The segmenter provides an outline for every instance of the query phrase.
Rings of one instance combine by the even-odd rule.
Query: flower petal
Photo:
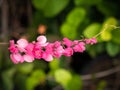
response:
[[[40,44],[42,44],[46,43],[47,39],[45,36],[39,36],[38,35],[37,40]]]
[[[34,61],[34,57],[30,55],[27,54],[26,53],[23,57],[26,62],[33,62]]]
[[[23,48],[24,48],[28,45],[28,41],[25,39],[20,39],[17,41],[18,47]]]

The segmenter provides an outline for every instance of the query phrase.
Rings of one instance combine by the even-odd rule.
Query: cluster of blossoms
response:
[[[30,42],[29,42],[25,39],[19,39],[16,43],[16,45],[14,40],[10,40],[10,43],[9,50],[11,54],[10,53],[10,57],[13,63],[16,64],[26,62],[32,62],[36,59],[45,59],[43,60],[50,62],[48,61],[52,61],[55,56],[55,58],[59,58],[63,55],[68,57],[72,55],[73,55],[74,52],[81,52],[81,53],[85,51],[86,48],[85,47],[86,44],[96,44],[97,42],[98,41],[94,38],[89,39],[77,40],[72,41],[67,38],[63,38],[63,40],[61,41],[57,41],[53,43],[47,42],[47,38],[45,36],[41,35],[42,36],[38,36],[36,41]]]

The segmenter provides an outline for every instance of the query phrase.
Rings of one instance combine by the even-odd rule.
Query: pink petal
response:
[[[17,41],[18,47],[23,48],[24,48],[28,45],[28,41],[25,39],[20,39]]]
[[[39,36],[38,35],[37,40],[40,44],[42,44],[46,43],[47,39],[45,36]]]
[[[53,56],[49,54],[44,58],[46,62],[47,60],[49,62],[53,60]]]
[[[33,62],[34,61],[34,57],[27,54],[23,56],[23,57],[26,62]]]
[[[20,62],[22,62],[20,63],[24,62],[24,60],[22,56],[20,55],[22,54],[17,53],[15,54],[11,54],[10,57],[13,63],[16,64]]]

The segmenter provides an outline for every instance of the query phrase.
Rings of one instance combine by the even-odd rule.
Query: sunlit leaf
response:
[[[71,39],[75,39],[77,35],[77,30],[76,26],[72,26],[72,24],[66,23],[64,23],[61,27],[61,32],[63,36],[68,38]]]
[[[97,23],[92,23],[94,24],[89,25],[84,31],[83,33],[85,37],[90,38],[98,34],[99,33],[100,33],[101,28],[101,24]]]
[[[39,70],[35,70],[31,75],[31,76],[27,78],[26,82],[26,86],[27,90],[34,90],[35,87],[41,83],[44,83],[45,81],[46,76],[44,72],[45,71]]]
[[[18,70],[22,73],[26,74],[30,73],[33,69],[33,63],[25,63],[21,65],[18,67]]]
[[[100,35],[102,40],[105,41],[110,41],[112,39],[112,35],[111,32],[107,31],[105,31]]]
[[[59,68],[59,61],[60,60],[57,59],[53,60],[53,61],[49,63],[50,69],[50,70],[54,70],[53,71]]]
[[[117,18],[111,17],[107,19],[106,19],[103,24],[103,26],[104,28],[107,23],[108,27],[109,28],[114,29],[110,27],[112,26],[108,26],[110,25],[115,25],[115,27],[118,23],[119,22],[115,19]]]
[[[82,84],[83,86],[82,81],[79,75],[73,75],[72,79],[70,80],[68,84],[65,88],[65,90],[82,90]]]
[[[55,80],[59,83],[64,86],[66,86],[71,79],[72,79],[72,76],[70,72],[64,69],[59,69],[55,71]]]
[[[73,26],[77,26],[84,20],[86,13],[85,9],[81,8],[74,8],[68,15],[66,21],[68,23],[72,24]]]
[[[111,56],[114,56],[118,54],[120,49],[120,46],[116,44],[109,42],[108,42],[106,46],[107,53]]]

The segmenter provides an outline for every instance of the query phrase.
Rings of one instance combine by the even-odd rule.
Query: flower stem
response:
[[[111,25],[105,24],[104,29],[99,33],[92,38],[96,38],[97,37],[105,31],[108,29],[106,28],[112,27],[110,28],[116,29],[120,28],[120,27],[114,26],[116,25]]]

